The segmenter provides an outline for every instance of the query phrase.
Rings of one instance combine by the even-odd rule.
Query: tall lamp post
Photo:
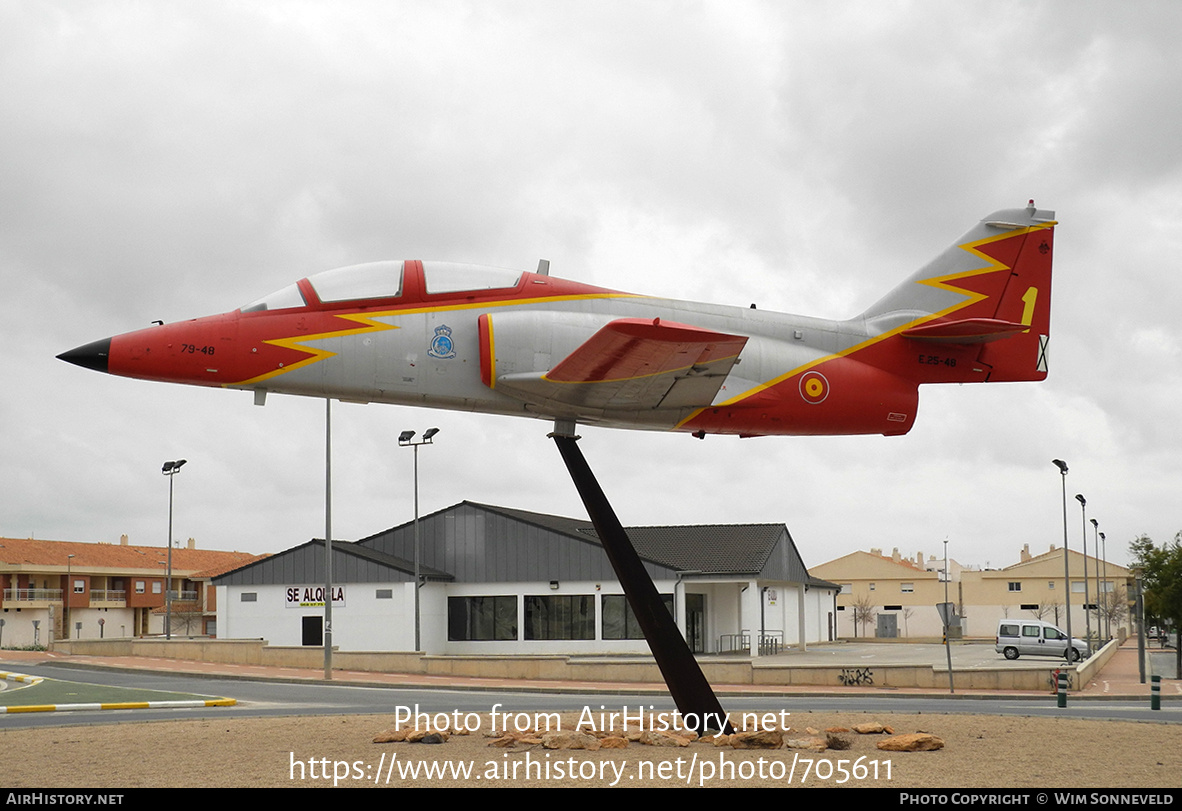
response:
[[[1105,623],[1105,633],[1107,642],[1111,640],[1111,614],[1115,609],[1116,594],[1114,589],[1109,588],[1108,596],[1106,598]],[[1105,583],[1107,583],[1106,538],[1105,533],[1100,532],[1099,537],[1103,547],[1103,572],[1102,576]]]
[[[63,639],[69,639],[69,615],[68,610],[70,597],[73,593],[72,576],[72,559],[76,556],[73,554],[67,554],[67,579],[66,588],[63,597]]]
[[[185,459],[166,461],[162,467],[162,474],[169,478],[169,517],[167,563],[167,577],[165,589],[166,615],[165,620],[166,641],[171,639],[172,567],[173,525],[173,478],[186,463]]]
[[[1101,638],[1103,625],[1102,620],[1102,602],[1104,598],[1104,582],[1101,575],[1100,568],[1100,548],[1098,524],[1097,518],[1092,517],[1089,522],[1093,525],[1094,540],[1093,548],[1096,559],[1095,570],[1095,575],[1097,579],[1096,616],[1097,624],[1096,631],[1098,639]]]
[[[948,597],[949,570],[948,551],[948,540],[947,537],[944,541],[944,559],[943,564],[944,570],[943,574],[944,584],[944,635],[950,694],[954,694],[954,688],[953,673],[950,650],[949,625],[952,612]]]
[[[433,444],[433,437],[438,434],[439,429],[434,427],[426,430],[419,441],[413,441],[416,432],[412,430],[402,431],[398,439],[399,445],[403,447],[412,447],[414,452],[414,521],[413,525],[414,561],[414,608],[415,648],[416,652],[421,650],[420,603],[420,548],[419,525],[418,470],[417,455],[419,446],[427,444]]]
[[[1052,463],[1059,468],[1061,474],[1062,490],[1063,527],[1064,539],[1063,547],[1064,557],[1065,581],[1064,598],[1068,640],[1067,654],[1068,663],[1071,663],[1071,653],[1074,649],[1072,642],[1073,638],[1070,608],[1070,580],[1068,556],[1067,500],[1065,483],[1068,470],[1066,462],[1055,458]]]
[[[1088,569],[1086,547],[1086,528],[1087,524],[1086,511],[1086,498],[1081,494],[1076,494],[1075,499],[1081,503],[1082,533],[1081,541],[1083,552],[1084,580],[1084,600],[1083,604],[1086,630],[1086,640],[1090,653],[1091,637],[1089,602]],[[1069,640],[1069,649],[1071,644]]]

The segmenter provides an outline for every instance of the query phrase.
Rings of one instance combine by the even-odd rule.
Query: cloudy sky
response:
[[[323,533],[323,400],[275,396],[259,409],[249,394],[107,377],[54,359],[62,350],[162,321],[228,311],[319,270],[376,259],[428,258],[532,269],[547,257],[555,275],[632,292],[839,318],[857,314],[990,212],[1035,201],[1058,214],[1050,378],[1044,383],[923,387],[918,423],[907,437],[729,439],[585,429],[581,445],[625,524],[785,522],[810,566],[867,547],[940,554],[944,539],[962,563],[1001,567],[1063,540],[1060,478],[1051,458],[1069,461],[1068,496],[1084,492],[1117,561],[1141,532],[1163,542],[1181,529],[1182,277],[1182,49],[1182,5],[1171,2],[579,2],[12,2],[0,5],[0,536],[162,544],[167,533],[168,483],[159,471],[163,460],[189,459],[176,482],[176,534],[207,547],[272,553]],[[440,427],[436,444],[420,452],[423,513],[464,500],[584,517],[544,422],[376,405],[334,405],[334,536],[352,540],[412,518],[412,454],[395,443],[400,430]],[[1071,544],[1079,547],[1080,510],[1071,500]]]

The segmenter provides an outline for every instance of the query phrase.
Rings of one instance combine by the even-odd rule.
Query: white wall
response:
[[[100,639],[126,638],[133,637],[135,629],[134,622],[134,608],[113,608],[105,609],[83,608],[70,608],[68,617],[70,626],[69,639]],[[75,629],[78,622],[83,623],[80,635]],[[100,628],[98,621],[101,617],[106,623]]]
[[[333,644],[342,650],[357,651],[377,650],[388,651],[413,651],[414,631],[413,584],[355,583],[338,586],[344,590],[344,601],[333,605]],[[218,586],[218,637],[222,639],[262,638],[277,646],[300,646],[302,642],[302,617],[307,616],[324,617],[324,606],[288,607],[287,588],[320,588],[322,584],[292,584],[265,586]],[[391,598],[377,599],[378,590],[392,591]],[[256,594],[255,602],[242,602],[243,593]]]
[[[521,582],[486,584],[429,583],[420,590],[421,641],[425,653],[440,655],[579,654],[647,654],[649,650],[646,640],[602,640],[603,596],[623,594],[617,582],[560,582],[558,589],[551,589],[549,583]],[[334,645],[346,651],[409,651],[414,649],[414,593],[412,584],[345,584],[345,605],[333,604]],[[323,607],[287,608],[287,589],[292,586],[218,586],[218,637],[222,639],[261,638],[276,646],[299,646],[302,642],[302,616],[323,617]],[[583,640],[524,640],[526,595],[592,595],[596,597],[595,639]],[[685,592],[706,594],[706,652],[716,652],[720,635],[746,630],[758,634],[760,584],[742,591],[747,582],[717,582],[685,581]],[[448,597],[516,596],[518,640],[448,641]],[[777,605],[766,607],[765,629],[783,631],[788,644],[797,644],[799,634],[797,585],[773,584],[778,594]],[[806,636],[809,642],[825,640],[826,615],[832,603],[828,593],[812,590],[805,596]],[[675,580],[655,581],[659,594],[674,593]],[[394,599],[376,599],[378,589],[392,590]],[[242,593],[255,593],[255,602],[242,602]],[[684,627],[684,606],[680,606],[679,626]]]
[[[100,639],[99,618],[105,619],[105,626],[101,629],[102,639],[134,637],[134,609],[127,608],[94,609],[88,608],[71,608],[68,614],[69,630],[68,639]],[[51,624],[48,608],[25,608],[18,610],[11,608],[5,612],[0,610],[0,616],[5,623],[0,635],[0,645],[6,648],[28,647],[37,644],[44,646],[48,644]],[[33,620],[40,621],[40,632],[35,642]],[[82,623],[81,635],[74,628],[78,622]],[[59,605],[56,609],[60,616],[61,609]]]

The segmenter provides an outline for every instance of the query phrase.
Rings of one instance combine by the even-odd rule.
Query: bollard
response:
[[[1160,710],[1161,706],[1161,676],[1157,675],[1151,675],[1151,710]]]
[[[1067,690],[1068,676],[1067,672],[1060,670],[1058,673],[1058,689],[1057,708],[1065,708],[1067,705]]]

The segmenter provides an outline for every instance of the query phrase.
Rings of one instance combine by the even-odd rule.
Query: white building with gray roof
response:
[[[428,654],[579,654],[646,653],[648,649],[591,522],[464,501],[419,519],[421,648]],[[786,528],[781,524],[627,527],[630,538],[695,653],[758,652],[833,639],[836,585],[810,576]],[[354,542],[333,541],[333,643],[343,651],[409,651],[414,649],[414,525],[412,521]],[[324,543],[317,539],[216,577],[219,638],[263,638],[278,646],[321,645],[323,628]]]

